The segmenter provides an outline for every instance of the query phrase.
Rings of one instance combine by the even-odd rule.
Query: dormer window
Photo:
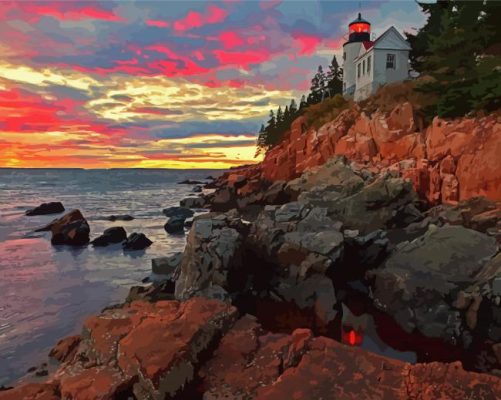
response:
[[[386,69],[396,69],[396,65],[395,54],[392,54],[388,53],[387,56],[386,65]]]

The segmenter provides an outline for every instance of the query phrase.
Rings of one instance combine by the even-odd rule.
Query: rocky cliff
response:
[[[403,102],[388,113],[376,111],[370,115],[357,105],[340,113],[338,117],[317,129],[305,126],[305,118],[301,117],[294,121],[282,142],[267,153],[260,167],[252,167],[244,174],[255,177],[256,173],[270,181],[288,181],[301,175],[304,171],[323,164],[335,155],[341,155],[375,173],[395,171],[412,182],[417,193],[431,204],[453,203],[477,196],[484,196],[493,200],[501,200],[501,179],[499,158],[501,153],[501,122],[499,116],[493,115],[480,118],[462,118],[454,120],[444,120],[437,117],[426,127],[409,102]],[[241,191],[251,190],[245,187]]]

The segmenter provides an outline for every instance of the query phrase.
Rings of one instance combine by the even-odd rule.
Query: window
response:
[[[395,54],[387,54],[386,68],[389,69],[396,69]]]
[[[343,60],[346,60],[346,52],[343,52]]]
[[[371,56],[369,56],[367,60],[367,74],[370,75],[371,67]]]
[[[362,72],[365,76],[366,70],[366,60],[364,59],[363,61]]]
[[[361,66],[360,62],[357,66],[357,77],[360,78],[361,74]]]

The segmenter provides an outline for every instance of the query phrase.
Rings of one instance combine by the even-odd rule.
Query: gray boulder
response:
[[[460,293],[473,292],[472,287],[478,286],[487,263],[496,253],[498,249],[495,239],[481,233],[459,226],[446,226],[439,228],[432,226],[424,235],[410,242],[401,244],[385,263],[383,268],[374,271],[369,275],[374,278],[373,299],[375,306],[393,317],[400,326],[408,332],[417,331],[427,337],[440,338],[453,344],[460,342],[465,332],[468,336],[474,327],[466,323],[468,311],[465,305],[460,306],[456,300]],[[471,310],[476,314],[476,310]]]
[[[164,228],[168,234],[169,233],[173,234],[176,233],[184,233],[184,228],[185,220],[186,218],[182,216],[171,216],[167,221],[164,226]]]
[[[113,227],[105,230],[102,235],[93,240],[91,243],[93,246],[98,247],[108,246],[108,245],[122,242],[127,239],[127,235],[125,229],[122,227]]]
[[[135,233],[130,234],[126,240],[122,245],[124,250],[142,250],[150,246],[153,242],[146,237],[143,233],[139,233],[133,232]]]
[[[189,197],[182,199],[180,202],[180,206],[184,208],[203,208],[206,206],[206,202],[204,198],[202,197]]]
[[[152,259],[152,272],[159,275],[176,276],[179,271],[181,265],[183,254],[182,252],[178,252],[170,256],[157,258]]]
[[[170,207],[163,210],[163,214],[167,217],[182,217],[187,218],[191,217],[195,214],[194,213],[191,209],[184,207],[172,206],[174,207]]]
[[[50,202],[48,203],[44,203],[32,209],[26,211],[25,213],[27,216],[31,216],[44,215],[60,213],[65,211],[65,209],[62,203],[60,202]]]

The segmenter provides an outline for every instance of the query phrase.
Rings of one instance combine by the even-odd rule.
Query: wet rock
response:
[[[182,217],[187,218],[191,217],[195,214],[194,213],[191,209],[185,207],[181,207],[173,206],[175,207],[170,207],[163,210],[163,214],[167,217]]]
[[[193,224],[194,220],[193,218],[187,218],[184,222],[184,226],[187,228],[191,228]]]
[[[195,193],[201,193],[203,191],[202,186],[198,185],[194,187],[192,191]]]
[[[497,246],[495,240],[481,233],[458,226],[446,226],[441,228],[432,228],[424,235],[408,243],[404,243],[389,257],[384,266],[374,272],[375,282],[373,290],[374,304],[383,311],[393,316],[398,324],[409,333],[415,329],[424,336],[438,338],[451,342],[459,341],[460,333],[470,328],[463,324],[461,314],[451,303],[458,292],[478,283],[487,261],[497,253]]]
[[[171,216],[164,225],[164,228],[167,233],[172,233],[170,234],[179,233],[184,233],[184,229],[185,217],[181,216]]]
[[[130,215],[126,214],[122,214],[124,215],[111,215],[105,218],[108,220],[113,222],[116,221],[130,221],[134,220],[134,217]]]
[[[73,210],[59,219],[53,221],[50,225],[50,229],[52,233],[51,243],[54,245],[62,245],[62,244],[78,246],[85,245],[89,242],[89,238],[90,228],[86,220],[79,210]]]
[[[189,197],[185,198],[180,201],[180,205],[181,207],[190,209],[191,208],[203,208],[206,206],[206,202],[204,198],[202,197]]]
[[[205,183],[205,182],[197,180],[187,179],[184,180],[177,183],[179,184],[183,184],[196,185],[200,185]]]
[[[157,258],[152,259],[152,272],[156,274],[165,275],[175,275],[182,262],[183,254],[182,252],[178,252],[170,256]]]
[[[135,233],[130,234],[126,240],[123,244],[124,251],[125,250],[142,250],[150,246],[153,242],[146,237],[143,233],[139,233],[133,232]]]
[[[44,215],[60,213],[65,211],[65,209],[62,203],[60,202],[50,202],[48,203],[44,203],[32,209],[26,211],[25,213],[27,216],[31,216]]]
[[[111,244],[121,243],[127,239],[127,235],[125,229],[122,227],[113,227],[105,230],[102,235],[93,240],[91,244],[96,247],[100,247],[107,246]]]
[[[49,357],[50,357],[60,362],[64,362],[68,361],[72,359],[76,353],[76,350],[82,338],[79,334],[61,339],[49,353]]]

